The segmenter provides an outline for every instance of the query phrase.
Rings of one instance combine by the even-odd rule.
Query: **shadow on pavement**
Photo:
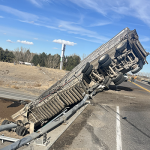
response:
[[[115,90],[120,91],[122,90],[127,91],[132,91],[134,90],[128,87],[121,86],[117,86],[117,89],[115,85],[110,85],[109,88],[111,90],[113,90],[117,91]]]

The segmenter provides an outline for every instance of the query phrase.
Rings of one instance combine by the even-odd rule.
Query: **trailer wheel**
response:
[[[127,40],[122,41],[116,48],[116,51],[122,52],[120,51],[124,50],[127,46]]]
[[[115,78],[111,80],[115,83],[122,79],[123,78],[123,74],[119,72],[116,78]]]
[[[105,63],[109,58],[109,55],[107,54],[103,55],[98,61],[99,65],[101,65]]]
[[[135,69],[131,70],[132,74],[134,74],[138,72],[143,68],[143,63],[141,59],[139,62],[139,64]]]
[[[6,123],[7,121],[8,123],[8,120],[4,120],[1,125],[5,125]]]
[[[137,67],[131,71],[133,75],[134,74],[135,74],[139,72],[142,68],[140,68],[139,66]]]
[[[17,135],[21,136],[19,134],[19,133],[21,126],[17,126],[16,131]]]
[[[1,125],[5,125],[10,123],[10,121],[6,120],[4,120]],[[11,131],[11,129],[7,129],[7,131]]]
[[[109,58],[106,62],[101,65],[101,67],[108,67],[111,63],[111,58]]]
[[[124,75],[118,82],[114,82],[115,85],[118,85],[122,83],[125,79]]]
[[[89,76],[89,75],[92,71],[93,65],[91,65],[85,73],[85,75]]]
[[[25,127],[21,126],[20,127],[20,128],[18,132],[18,135],[22,136],[26,135],[27,131],[27,129]]]
[[[23,120],[17,120],[17,125],[22,126],[24,126],[23,122],[21,121]]]
[[[88,69],[90,66],[90,64],[91,63],[87,62],[83,70],[82,69],[82,73],[85,73]]]
[[[91,81],[91,80],[85,73],[83,76],[83,80],[85,80],[89,85]]]

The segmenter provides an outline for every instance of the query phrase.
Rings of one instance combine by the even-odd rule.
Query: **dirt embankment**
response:
[[[19,90],[23,90],[26,92],[33,93],[31,94],[39,95],[60,79],[67,73],[67,71],[56,69],[41,67],[32,66],[20,65],[18,64],[14,65],[13,63],[1,62],[0,63],[0,87],[5,87],[14,88]]]
[[[38,96],[39,95],[64,76],[67,72],[67,71],[57,69],[53,69],[49,68],[32,66],[21,65],[17,64],[15,65],[12,63],[0,62],[0,87],[6,87],[15,89],[23,91],[26,93],[28,93],[33,94]],[[13,121],[11,117],[11,116],[25,106],[23,105],[22,105],[17,101],[6,99],[4,99],[0,98],[0,125],[5,120]],[[3,135],[17,138],[22,138],[19,136],[14,132],[2,131],[0,134],[5,134]]]

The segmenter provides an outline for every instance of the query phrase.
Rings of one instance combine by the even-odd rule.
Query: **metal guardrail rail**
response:
[[[73,108],[66,112],[61,113],[61,114],[52,120],[41,128],[35,132],[31,133],[30,135],[26,136],[21,139],[17,140],[13,143],[1,149],[2,150],[14,150],[19,148],[40,136],[46,133],[54,128],[60,124],[64,122],[68,119],[75,113],[76,113],[77,110],[85,104],[87,99],[88,99],[90,95],[86,94],[81,102],[80,102],[73,107]]]

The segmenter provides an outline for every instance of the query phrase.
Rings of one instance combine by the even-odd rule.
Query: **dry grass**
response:
[[[11,88],[18,89],[19,89],[19,87],[15,85],[11,85]]]
[[[36,83],[35,82],[34,87],[41,87],[41,84],[40,83]]]
[[[3,81],[0,81],[0,85],[3,85]]]
[[[0,85],[1,87],[5,87],[22,90],[27,92],[28,93],[36,95],[38,95],[42,93],[52,85],[55,83],[64,76],[67,72],[67,71],[56,69],[49,68],[43,67],[20,65],[15,65],[12,63],[0,62],[0,67],[1,65],[0,72]]]

